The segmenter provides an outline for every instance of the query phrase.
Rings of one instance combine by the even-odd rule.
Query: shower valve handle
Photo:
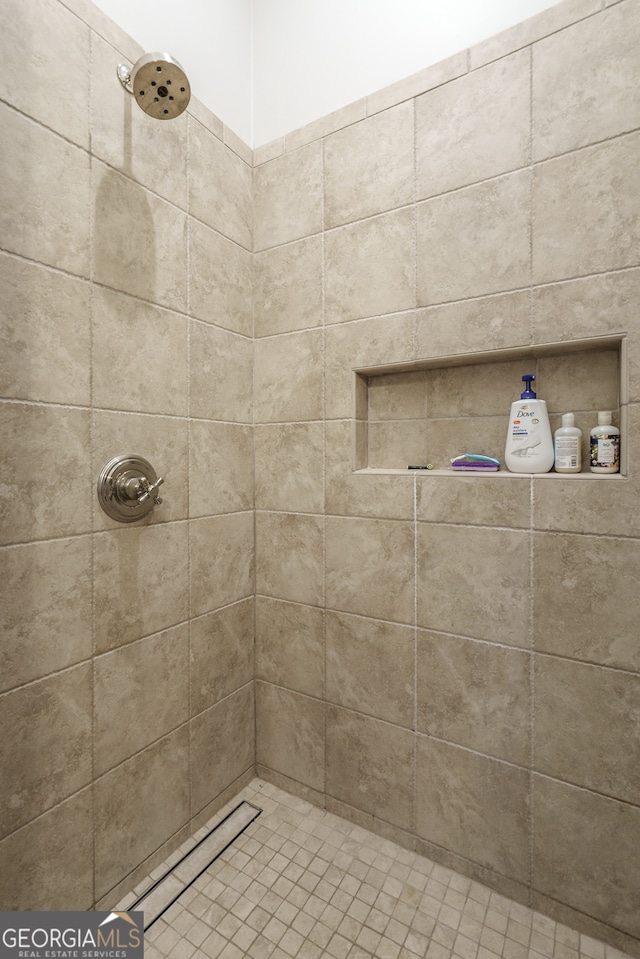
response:
[[[138,503],[145,503],[152,495],[155,504],[162,504],[162,499],[156,492],[159,486],[164,483],[164,478],[159,476],[154,483],[150,484],[146,477],[141,477],[140,480],[138,492],[136,496]]]

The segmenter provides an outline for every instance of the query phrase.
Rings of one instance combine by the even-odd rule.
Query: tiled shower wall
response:
[[[187,113],[167,124],[148,120],[117,84],[116,65],[134,62],[142,52],[92,5],[80,0],[6,0],[2,10],[0,280],[2,286],[0,548],[1,685],[0,690],[0,907],[88,909],[115,888],[130,888],[135,868],[168,843],[172,848],[242,786],[254,768],[252,357],[252,209],[251,152],[194,100]],[[109,520],[99,507],[94,486],[102,466],[119,453],[140,453],[166,478],[161,504],[147,521],[127,526]]]
[[[474,876],[550,915],[640,954],[640,659],[637,618],[640,578],[640,269],[640,5],[634,1],[572,0],[447,61],[254,152],[255,226],[256,690],[257,772],[276,783]],[[352,369],[615,334],[627,335],[628,357],[620,395],[629,478],[406,475],[352,473]],[[439,418],[450,416],[450,455],[474,450],[474,437],[460,427],[458,395],[440,370]],[[570,410],[593,410],[614,400],[607,362],[601,383],[595,358],[589,382],[577,383]],[[571,356],[555,359],[550,386],[575,381]],[[501,382],[503,438],[509,405],[519,392],[519,375],[508,388]],[[485,376],[479,400],[497,416],[491,380]]]

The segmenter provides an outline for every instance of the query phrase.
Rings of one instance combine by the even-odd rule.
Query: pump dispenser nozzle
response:
[[[534,381],[536,378],[534,374],[526,374],[522,376],[522,381],[525,382],[526,386],[525,390],[521,394],[521,399],[536,399],[536,394],[531,388],[531,381]]]

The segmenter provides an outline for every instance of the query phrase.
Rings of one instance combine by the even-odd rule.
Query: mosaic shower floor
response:
[[[145,959],[320,959],[520,959],[629,959],[622,953],[512,901],[471,880],[293,796],[256,778],[167,862],[117,906],[124,910],[200,838],[244,799],[264,811],[149,929],[145,938]]]

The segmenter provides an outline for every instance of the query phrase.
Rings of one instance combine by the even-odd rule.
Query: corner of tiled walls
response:
[[[640,843],[638,589],[640,570],[639,470],[640,134],[640,7],[633,1],[567,0],[522,25],[254,152],[255,260],[256,648],[257,769],[266,778],[475,877],[586,932],[640,955],[638,847]],[[630,475],[623,479],[377,475],[352,472],[352,368],[612,335],[626,335],[629,353],[620,414],[626,418]],[[570,356],[555,365],[556,376],[572,376]]]
[[[0,185],[0,270],[4,311],[0,359],[2,479],[1,485],[0,611],[3,649],[1,686],[0,889],[1,908],[84,908],[110,901],[203,822],[254,774],[254,623],[252,205],[252,152],[195,100],[181,117],[167,124],[147,119],[119,87],[115,66],[136,60],[142,51],[92,5],[81,0],[10,0],[3,6],[1,103],[3,175]],[[146,523],[124,526],[108,519],[97,503],[95,480],[105,463],[119,453],[139,453],[165,477],[161,503]]]

